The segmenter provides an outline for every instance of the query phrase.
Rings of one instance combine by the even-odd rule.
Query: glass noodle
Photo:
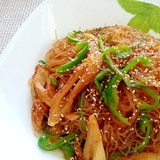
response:
[[[39,64],[35,68],[35,72],[31,79],[31,87],[33,103],[32,108],[32,120],[34,129],[40,136],[38,143],[39,147],[45,150],[53,150],[59,148],[63,151],[66,160],[88,160],[92,159],[97,160],[115,159],[136,158],[137,154],[143,157],[149,157],[148,154],[159,158],[158,149],[160,142],[160,107],[159,103],[160,85],[160,41],[150,35],[130,27],[114,25],[83,31],[75,31],[71,32],[64,38],[55,42],[52,47],[45,56],[44,60],[40,60]]]

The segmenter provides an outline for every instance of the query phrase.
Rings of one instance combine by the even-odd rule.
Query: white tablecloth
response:
[[[6,46],[8,42],[13,36],[18,29],[25,20],[39,4],[43,2],[45,0],[0,0],[0,54],[2,51]]]

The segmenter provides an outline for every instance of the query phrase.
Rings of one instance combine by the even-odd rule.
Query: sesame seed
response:
[[[112,88],[117,88],[117,85],[112,85]]]
[[[135,90],[132,90],[133,95],[135,92]]]
[[[64,117],[64,114],[61,114],[61,117]]]
[[[158,120],[154,120],[155,123],[159,123],[159,121]]]
[[[51,122],[51,125],[53,125],[53,122]]]
[[[53,117],[54,115],[55,117],[58,116],[58,113],[54,113]]]
[[[94,106],[92,107],[95,107],[95,104],[94,103],[90,105]]]
[[[156,128],[153,129],[156,134],[158,131],[158,129],[154,129]]]
[[[135,98],[135,99],[132,100],[135,102],[139,101]]]
[[[135,130],[133,126],[132,128],[131,126],[130,131],[134,131]]]
[[[122,128],[120,127],[118,127],[119,132]]]
[[[93,113],[94,116],[97,117],[98,117],[98,114],[97,113]]]

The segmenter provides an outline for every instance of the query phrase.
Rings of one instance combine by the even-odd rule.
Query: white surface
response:
[[[27,82],[34,72],[34,68],[40,58],[42,60],[45,54],[55,40],[55,30],[56,30],[59,38],[63,37],[69,32],[73,30],[91,28],[107,25],[122,24],[126,25],[131,16],[131,15],[125,12],[118,4],[116,0],[76,0],[47,0],[39,6],[25,22],[18,31],[0,56],[0,122],[1,130],[0,135],[1,139],[0,152],[0,156],[7,160],[14,159],[19,160],[23,159],[24,160],[62,160],[63,156],[61,152],[57,151],[53,152],[44,152],[37,147],[37,139],[34,135],[32,129],[30,111],[31,113],[31,101],[30,88]]]

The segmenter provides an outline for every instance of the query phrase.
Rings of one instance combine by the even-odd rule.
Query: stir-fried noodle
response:
[[[39,142],[39,146],[47,150],[52,150],[51,144],[56,144],[57,141],[63,139],[64,143],[53,149],[61,148],[65,155],[66,159],[84,160],[97,159],[109,159],[123,157],[141,152],[149,152],[153,157],[157,154],[160,143],[160,107],[159,103],[160,85],[160,41],[150,35],[129,27],[119,26],[108,26],[106,27],[78,32],[74,31],[70,33],[63,39],[56,41],[46,55],[45,60],[40,62],[35,68],[35,72],[31,79],[31,84],[33,104],[32,109],[32,120],[35,131],[41,134]],[[46,132],[49,137],[50,142],[46,143],[44,139]],[[70,151],[70,156],[65,151],[67,144]]]

